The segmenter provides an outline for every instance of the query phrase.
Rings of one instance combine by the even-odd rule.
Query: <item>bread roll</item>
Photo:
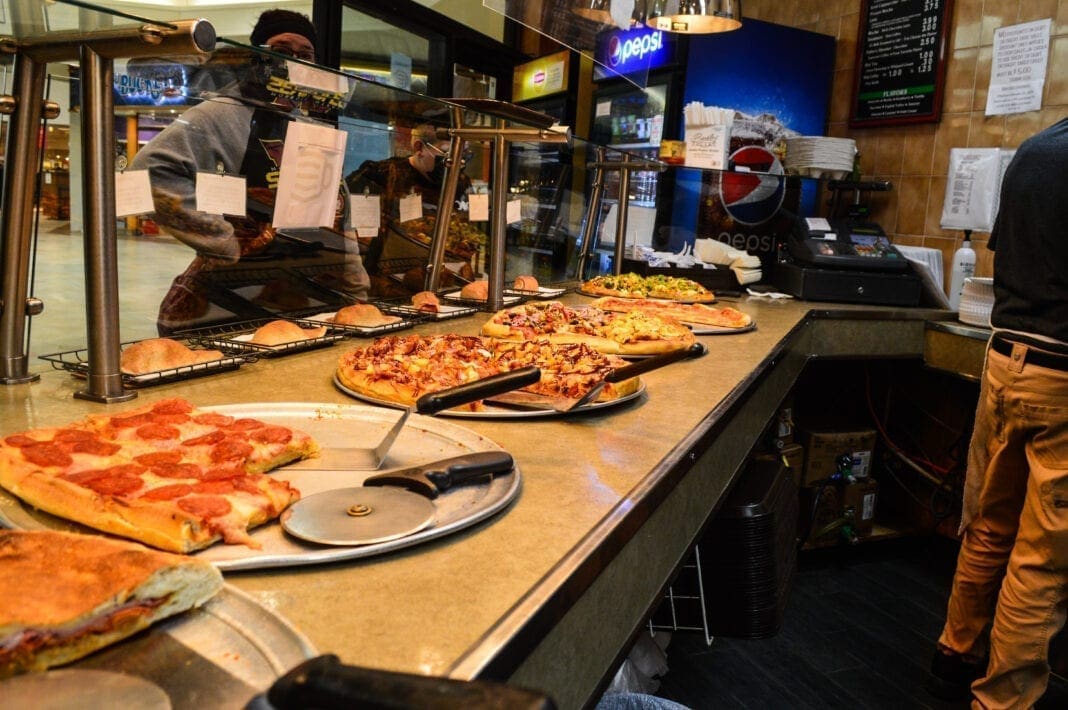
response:
[[[371,327],[392,324],[400,321],[400,317],[383,314],[379,308],[370,303],[358,303],[341,308],[336,313],[333,320],[337,324],[354,326]]]
[[[420,311],[432,313],[439,313],[440,306],[440,302],[436,294],[431,291],[423,291],[413,295],[411,300],[413,305]]]
[[[0,663],[0,678],[68,663],[129,636],[159,620],[204,604],[222,588],[222,575],[208,561],[152,550],[135,543],[98,536],[52,531],[22,531],[0,530]]]
[[[516,290],[531,291],[539,291],[539,284],[536,278],[531,275],[521,275],[516,277],[513,286]]]
[[[327,331],[327,326],[305,329],[292,322],[283,320],[276,320],[268,323],[256,330],[251,339],[251,343],[270,346],[274,346],[299,341],[323,337]]]
[[[155,338],[137,342],[126,347],[122,352],[120,358],[120,368],[123,373],[137,375],[185,366],[220,359],[224,356],[219,350],[194,350],[177,341],[165,338]]]
[[[474,281],[466,285],[461,289],[460,294],[461,298],[476,300],[488,300],[488,282],[484,280],[479,281]]]

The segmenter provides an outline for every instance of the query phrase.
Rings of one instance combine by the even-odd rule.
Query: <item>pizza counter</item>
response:
[[[545,691],[563,707],[578,707],[597,693],[744,463],[751,448],[810,357],[922,357],[925,320],[946,317],[942,312],[745,299],[727,303],[750,314],[758,326],[750,332],[700,337],[708,353],[641,376],[647,390],[635,400],[589,412],[554,417],[448,418],[511,452],[521,474],[521,490],[513,503],[499,515],[428,543],[364,559],[226,573],[227,581],[292,622],[321,653],[336,653],[344,663],[421,674],[505,680]],[[200,406],[256,402],[301,402],[361,404],[333,386],[334,363],[346,349],[369,341],[356,339],[317,350],[257,361],[231,372],[141,390],[135,402],[105,406],[72,397],[82,383],[63,371],[46,372],[38,383],[1,388],[3,432],[67,423],[90,413],[127,408],[178,395]],[[416,332],[475,334],[487,314],[419,326]],[[570,295],[565,302],[582,303],[582,296]]]

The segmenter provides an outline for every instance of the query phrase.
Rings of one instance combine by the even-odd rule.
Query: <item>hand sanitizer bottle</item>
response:
[[[966,279],[974,275],[976,259],[976,255],[970,244],[970,235],[966,234],[964,242],[954,255],[952,265],[950,286],[948,294],[951,309],[955,311],[959,309],[961,295]]]

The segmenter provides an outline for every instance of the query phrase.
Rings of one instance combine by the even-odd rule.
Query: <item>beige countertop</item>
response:
[[[598,690],[726,490],[761,432],[809,357],[921,357],[923,350],[923,322],[938,312],[749,299],[722,302],[752,314],[758,328],[748,333],[701,337],[708,355],[644,375],[647,390],[636,402],[598,412],[559,418],[450,420],[489,438],[513,454],[524,479],[515,503],[494,518],[443,539],[394,553],[358,561],[227,574],[227,580],[294,623],[321,652],[337,653],[343,662],[376,668],[462,678],[505,679],[549,692],[563,708],[580,705]],[[234,372],[142,390],[135,401],[107,406],[72,397],[82,383],[62,371],[45,372],[38,383],[0,387],[0,433],[63,423],[93,412],[124,409],[178,394],[200,405],[252,402],[355,402],[332,385],[333,365],[342,353],[362,341],[345,341],[328,348],[252,363]],[[419,327],[418,332],[476,333],[487,314]]]

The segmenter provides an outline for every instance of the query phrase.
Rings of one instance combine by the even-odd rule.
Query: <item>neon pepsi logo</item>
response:
[[[541,84],[545,82],[547,77],[545,70],[539,70],[534,73],[532,80],[535,85]]]
[[[633,60],[643,60],[647,55],[659,52],[663,47],[663,32],[655,31],[623,40],[620,35],[614,35],[610,38],[608,48],[608,62],[611,67],[619,67]]]

